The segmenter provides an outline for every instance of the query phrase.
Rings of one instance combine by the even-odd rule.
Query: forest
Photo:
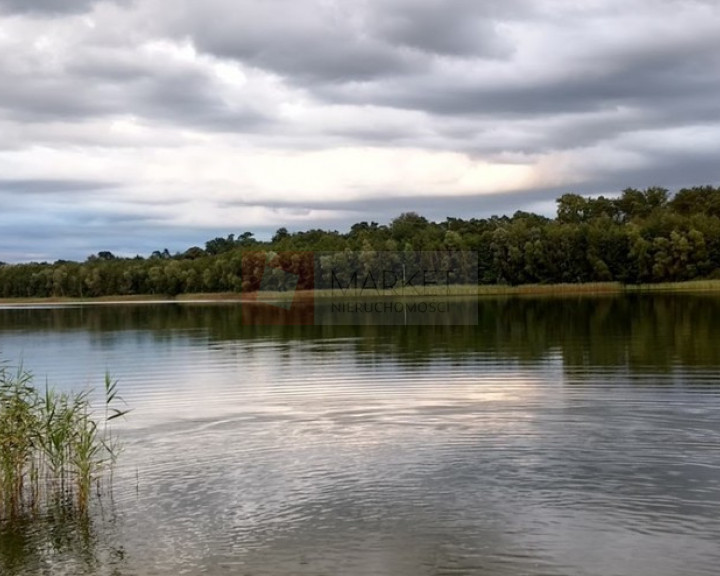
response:
[[[627,189],[617,196],[589,198],[576,194],[565,194],[558,199],[555,218],[519,211],[511,216],[465,219],[450,217],[435,223],[414,212],[402,213],[387,224],[359,222],[346,232],[314,230],[292,232],[280,227],[270,241],[258,241],[250,231],[216,238],[173,255],[165,248],[145,257],[122,258],[103,250],[81,262],[59,260],[53,263],[0,264],[0,298],[86,297],[148,295],[176,295],[184,293],[238,292],[244,290],[242,264],[249,253],[271,255],[287,252],[365,253],[422,251],[455,254],[469,251],[477,253],[477,273],[471,275],[479,284],[502,285],[610,282],[641,284],[720,278],[720,187],[698,186],[679,190],[672,195],[666,188]]]

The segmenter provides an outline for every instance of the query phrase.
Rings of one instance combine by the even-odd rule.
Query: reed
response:
[[[102,414],[98,418],[92,408],[89,390],[76,393],[59,393],[48,386],[41,390],[34,386],[32,374],[20,368],[13,373],[5,366],[0,366],[0,521],[16,518],[27,513],[38,513],[57,506],[69,507],[80,514],[87,514],[93,484],[97,485],[99,494],[102,486],[111,487],[113,467],[122,447],[110,427],[110,421],[125,415],[128,411],[114,406],[123,400],[117,394],[117,383],[106,374],[104,388],[104,403]]]

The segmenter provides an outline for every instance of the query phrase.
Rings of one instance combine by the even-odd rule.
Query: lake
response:
[[[717,574],[720,552],[720,298],[710,295],[637,295],[600,297],[481,299],[477,326],[245,326],[240,304],[144,304],[0,308],[0,358],[33,371],[37,382],[75,391],[102,384],[106,370],[116,379],[132,413],[116,426],[126,446],[114,478],[113,498],[97,502],[90,522],[48,517],[0,527],[0,572],[3,576],[58,575],[398,575],[569,575],[685,576]]]

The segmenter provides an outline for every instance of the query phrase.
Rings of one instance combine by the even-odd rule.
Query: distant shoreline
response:
[[[373,291],[349,290],[342,294],[340,290],[323,290],[298,292],[294,296],[300,300],[316,298],[322,300],[357,298],[368,299],[377,298],[464,297],[476,296],[480,297],[547,296],[588,296],[657,293],[675,293],[720,292],[720,280],[699,280],[686,282],[630,285],[624,285],[616,282],[575,284],[537,284],[513,286],[501,285],[455,286],[446,291],[419,294],[409,291],[404,294],[397,291],[380,293]],[[86,304],[90,305],[175,303],[179,304],[244,303],[257,303],[257,294],[245,294],[233,292],[227,293],[209,293],[181,294],[176,296],[160,295],[128,295],[106,296],[94,298],[68,298],[60,297],[38,298],[0,298],[0,305],[7,306]],[[291,292],[263,293],[263,301],[274,300],[286,301],[290,298]]]

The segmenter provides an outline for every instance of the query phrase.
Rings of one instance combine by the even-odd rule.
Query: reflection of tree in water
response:
[[[711,294],[653,294],[646,295],[485,298],[479,300],[476,326],[453,325],[440,317],[436,326],[380,326],[371,324],[350,326],[248,326],[243,320],[243,306],[235,304],[191,305],[132,305],[41,310],[0,310],[0,325],[5,329],[30,329],[42,331],[86,331],[102,342],[134,334],[139,338],[163,341],[198,333],[212,342],[264,340],[295,341],[326,339],[353,339],[358,352],[368,358],[412,359],[416,364],[434,361],[439,355],[467,360],[469,354],[492,356],[529,364],[559,354],[566,367],[601,366],[642,370],[646,367],[668,370],[675,365],[714,367],[720,366],[720,354],[715,343],[720,329],[720,298]]]
[[[76,513],[62,507],[54,507],[46,515],[26,514],[9,521],[0,521],[0,573],[4,576],[29,576],[37,574],[103,576],[122,576],[126,564],[124,548],[118,538],[117,517],[107,511],[91,516]]]

